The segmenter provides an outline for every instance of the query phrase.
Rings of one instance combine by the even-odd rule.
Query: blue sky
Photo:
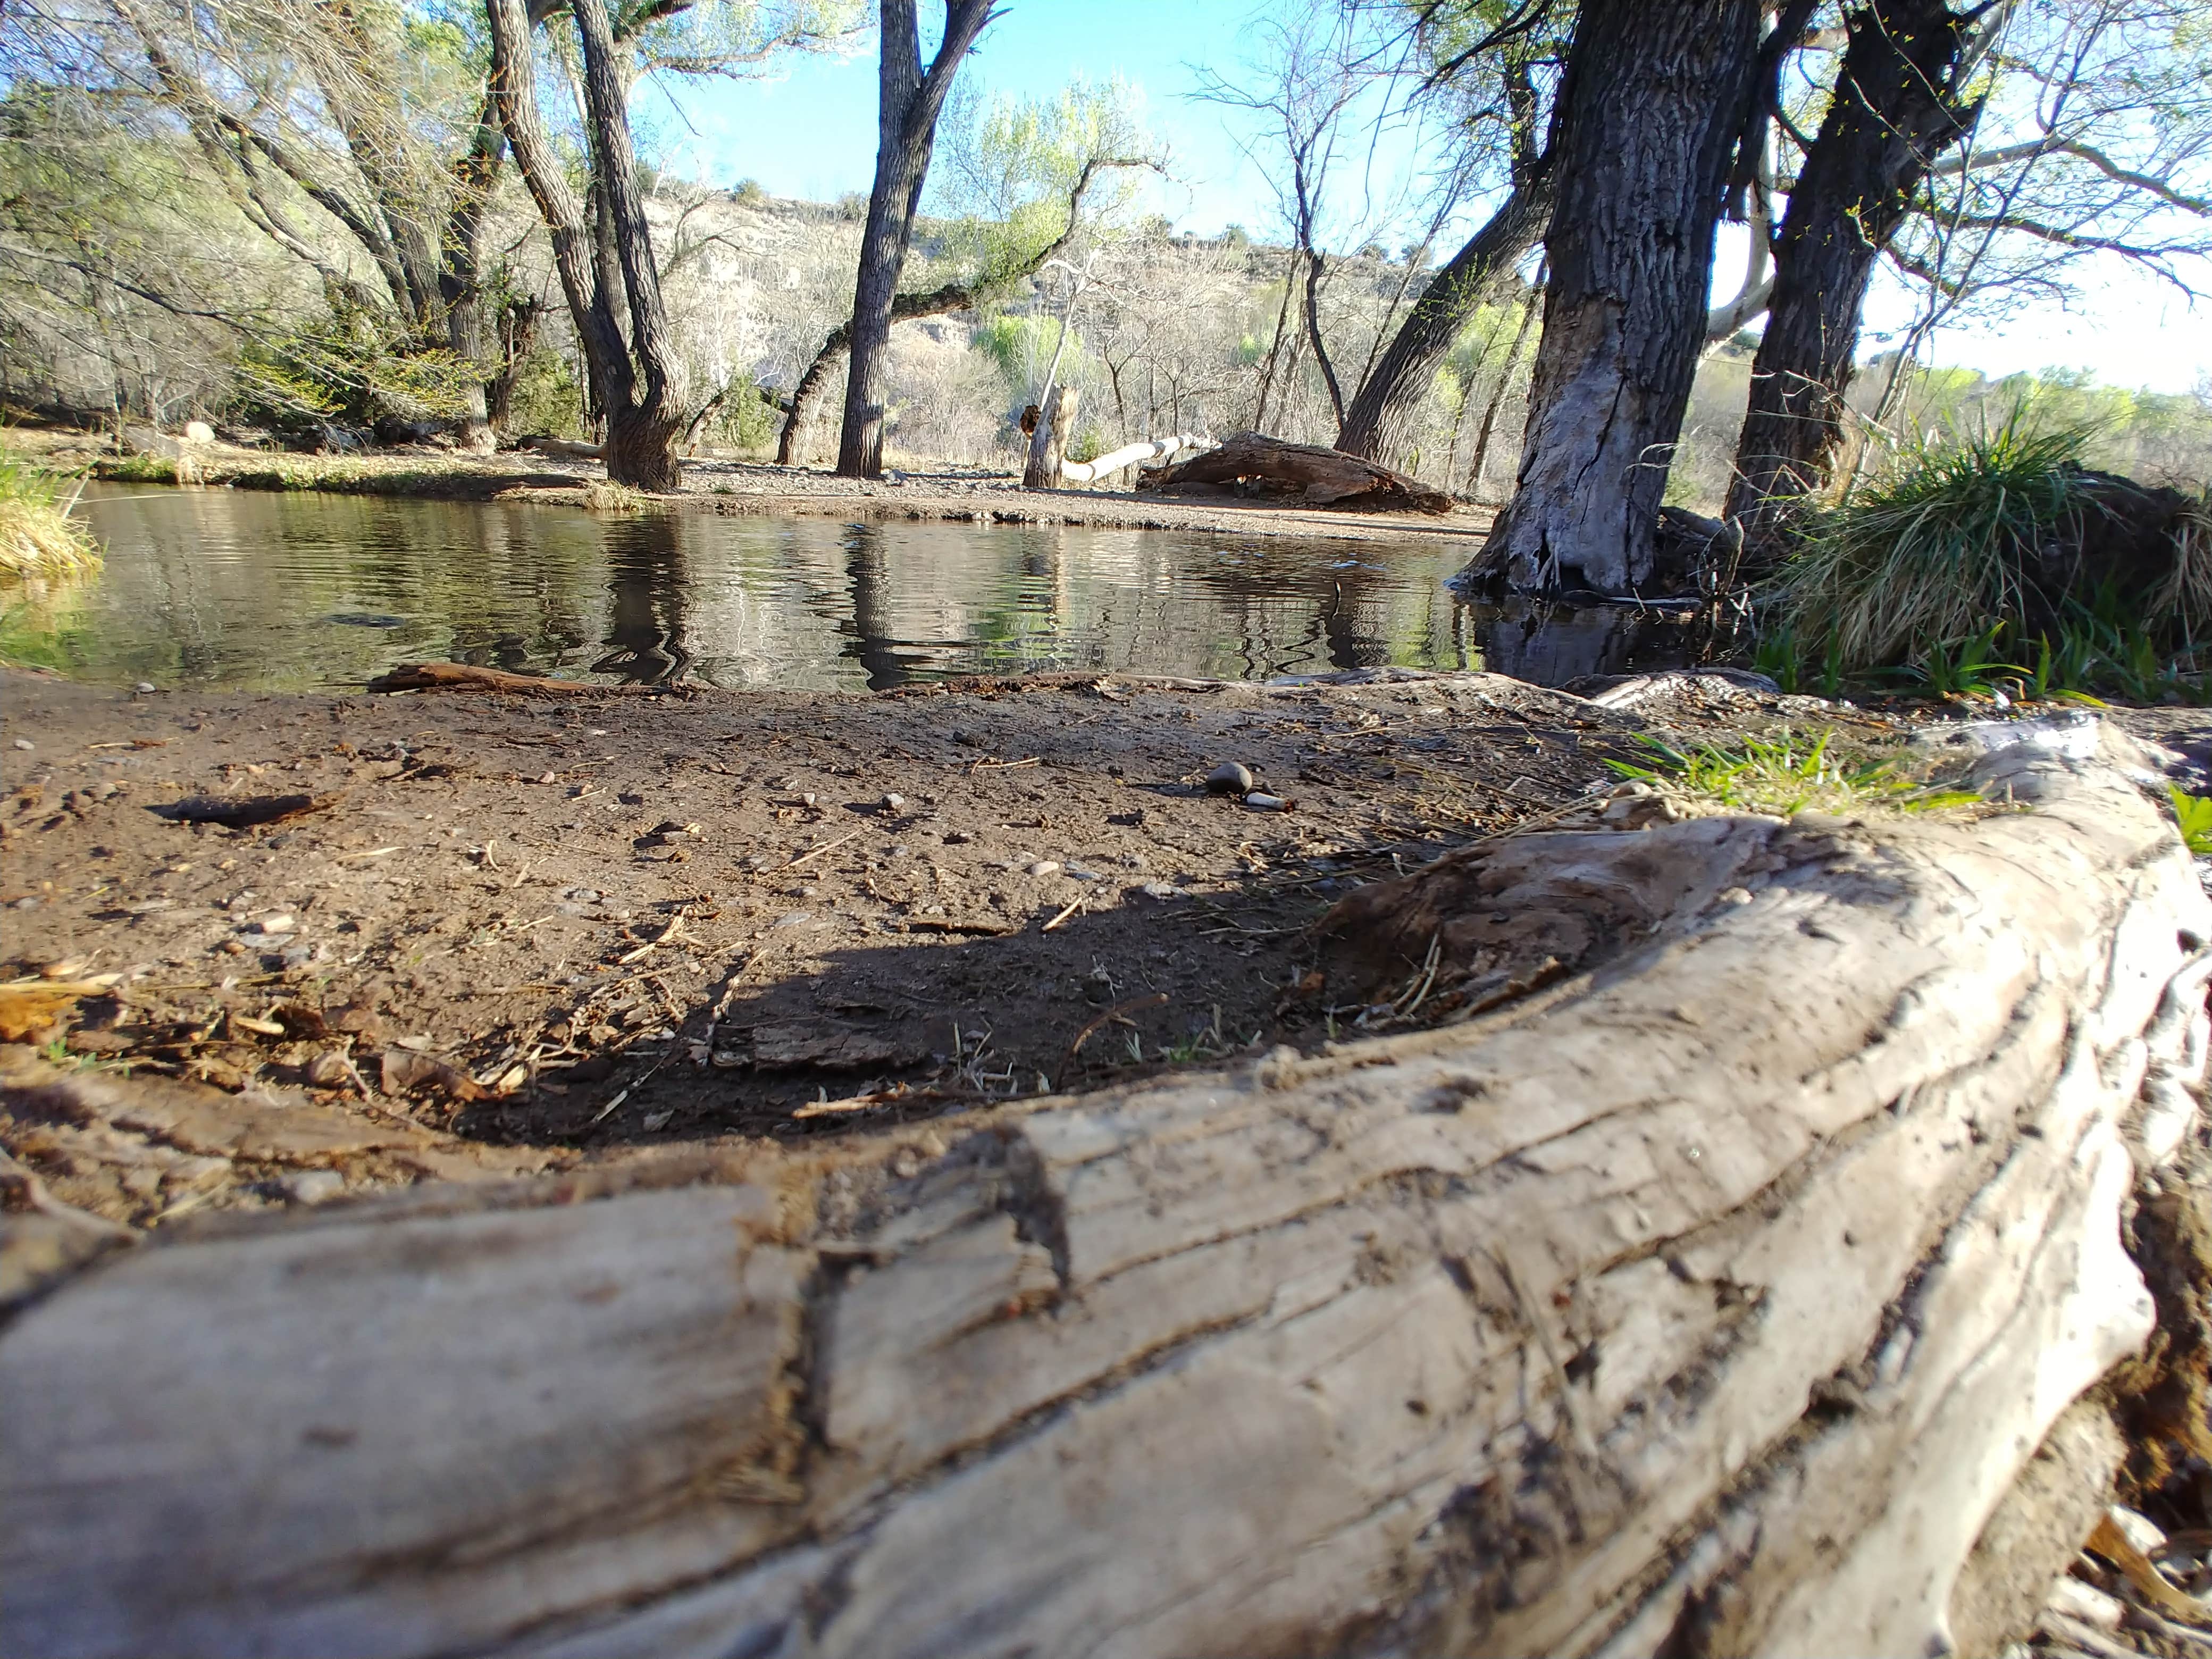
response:
[[[1008,0],[962,71],[991,92],[1036,96],[1054,92],[1078,76],[1096,82],[1118,76],[1143,92],[1146,124],[1170,155],[1171,181],[1157,185],[1153,206],[1186,229],[1209,234],[1235,222],[1267,239],[1279,231],[1266,179],[1242,153],[1232,113],[1194,98],[1205,68],[1234,80],[1250,45],[1249,27],[1270,9],[1252,0]],[[762,79],[708,82],[641,100],[639,112],[670,170],[724,187],[750,178],[775,195],[825,199],[868,189],[874,160],[876,70],[872,39],[849,57],[790,58]],[[1936,359],[1998,374],[2050,366],[2090,368],[2108,383],[2180,392],[2212,371],[2212,309],[2191,310],[2169,289],[2118,269],[2100,289],[2082,295],[2070,309],[2041,306],[1999,326],[1962,326],[1938,337]],[[1909,316],[1907,298],[1895,287],[1870,299],[1866,350]],[[1723,249],[1720,283],[1732,290],[1741,253]],[[925,27],[943,8],[925,0]],[[1403,165],[1403,143],[1389,152]]]

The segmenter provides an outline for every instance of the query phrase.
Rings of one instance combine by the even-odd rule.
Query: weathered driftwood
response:
[[[933,1147],[756,1167],[753,1181],[582,1201],[553,1183],[532,1209],[326,1208],[302,1221],[102,1256],[0,1334],[0,1649],[12,1655],[615,1656],[1931,1653],[1975,1537],[2060,1411],[2148,1331],[2150,1309],[2116,1224],[2133,1180],[2187,1127],[2212,914],[2171,830],[2118,773],[2009,751],[1990,775],[2038,810],[1956,823],[1694,820],[1638,834],[1530,836],[1458,855],[1340,916],[1331,977],[1398,1015],[1442,987],[1468,1012],[1501,970],[1541,988],[1465,1023],[1007,1111]]]
[[[1173,494],[1237,495],[1307,506],[1442,514],[1451,512],[1453,502],[1448,493],[1376,463],[1320,447],[1291,443],[1247,431],[1230,436],[1215,447],[1189,459],[1140,473],[1137,488]]]

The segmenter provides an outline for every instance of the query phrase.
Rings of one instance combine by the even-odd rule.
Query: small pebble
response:
[[[35,745],[30,740],[19,738],[14,741],[14,746],[17,750],[30,751],[34,750]]]
[[[1063,867],[1057,860],[1041,860],[1027,866],[1027,873],[1034,877],[1048,877],[1060,873]]]
[[[1252,773],[1243,765],[1231,762],[1220,764],[1209,772],[1205,780],[1205,787],[1209,793],[1216,794],[1246,794],[1253,789],[1255,781]]]
[[[1070,878],[1080,881],[1090,882],[1102,879],[1098,873],[1074,865],[1066,866],[1065,872]]]
[[[335,1170],[302,1170],[279,1177],[275,1183],[289,1201],[305,1206],[316,1205],[342,1194],[345,1186],[344,1177]]]
[[[905,798],[896,793],[885,793],[881,799],[881,805],[886,811],[896,812],[902,810],[905,805]]]
[[[341,1087],[351,1081],[351,1071],[344,1055],[336,1050],[325,1050],[316,1054],[308,1063],[307,1072],[308,1081],[315,1086],[324,1088]]]
[[[1292,805],[1287,799],[1255,791],[1245,794],[1244,804],[1250,810],[1269,811],[1288,811]]]
[[[150,695],[156,692],[157,688],[152,682],[140,681],[133,687],[136,693],[142,695]]]
[[[258,931],[266,936],[289,933],[296,926],[295,918],[288,914],[279,913],[264,917],[257,924]]]
[[[1147,896],[1158,900],[1172,899],[1180,896],[1180,890],[1165,882],[1152,882],[1145,884],[1142,890]]]

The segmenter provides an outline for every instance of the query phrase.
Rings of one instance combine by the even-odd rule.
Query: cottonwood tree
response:
[[[1879,420],[1920,343],[1937,327],[1976,311],[1986,316],[2027,298],[2066,300],[2089,270],[2130,262],[2194,297],[2212,255],[2212,49],[2198,9],[2154,0],[2014,0],[1955,8],[1935,0],[1863,0],[1845,11],[1843,48],[1812,106],[1825,111],[1809,138],[1775,106],[1780,149],[1799,156],[1772,250],[1775,271],[1728,509],[1752,524],[1772,522],[1796,500],[1829,483],[1843,441],[1866,295],[1884,257],[1927,295],[1876,407]]]
[[[1903,222],[1936,157],[1966,134],[1978,112],[1971,83],[1987,46],[1989,6],[1954,11],[1942,0],[1872,0],[1845,13],[1847,40],[1821,125],[1808,148],[1773,246],[1775,273],[1764,334],[1753,364],[1748,407],[1729,501],[1731,515],[1754,518],[1771,514],[1784,499],[1819,487],[1838,440],[1868,288],[1881,255]]]
[[[898,282],[909,248],[935,139],[937,124],[961,64],[994,13],[991,0],[946,0],[939,47],[926,70],[921,58],[918,0],[880,0],[878,153],[857,269],[849,339],[850,361],[837,471],[842,477],[874,477],[882,471],[889,376],[889,346]]]
[[[1760,75],[1762,6],[1754,0],[1585,0],[1577,21],[1561,94],[1561,128],[1555,149],[1557,202],[1546,243],[1551,270],[1516,495],[1494,526],[1481,560],[1521,589],[1578,587],[1624,594],[1649,576],[1668,452],[1679,431],[1703,338],[1718,215]]]
[[[568,0],[580,70],[582,113],[589,164],[584,199],[572,186],[538,103],[532,10],[525,0],[486,0],[492,47],[491,83],[499,118],[552,244],[555,267],[589,377],[592,397],[605,423],[605,458],[611,481],[662,491],[681,483],[677,449],[694,412],[670,328],[629,112],[629,94],[641,75],[654,69],[686,74],[733,73],[787,46],[818,45],[839,33],[839,15],[818,4],[737,8],[720,20],[706,17],[687,0],[647,0],[617,13],[603,0]]]

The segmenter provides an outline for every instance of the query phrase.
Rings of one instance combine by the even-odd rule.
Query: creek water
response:
[[[116,486],[88,489],[80,509],[106,550],[104,571],[82,583],[0,596],[0,656],[95,682],[270,690],[353,687],[401,661],[430,659],[612,681],[685,679],[730,688],[877,689],[951,674],[1060,669],[1260,679],[1382,665],[1494,669],[1548,683],[1632,666],[1664,652],[1634,612],[1468,604],[1446,586],[1472,550],[1467,538],[1413,536],[1387,543],[1139,531],[727,517],[694,512],[604,518],[557,507]]]

